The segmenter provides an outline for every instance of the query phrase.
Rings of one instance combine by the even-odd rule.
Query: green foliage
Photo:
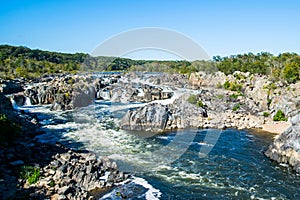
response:
[[[237,74],[234,74],[234,77],[238,80],[244,80],[246,77],[243,75],[239,73],[235,73]]]
[[[299,64],[295,62],[290,62],[292,63],[288,63],[284,66],[283,71],[283,76],[285,80],[289,83],[294,83],[298,80],[300,79],[300,69]]]
[[[240,96],[243,96],[243,94],[239,93],[234,93],[229,96],[231,99],[236,99]]]
[[[273,120],[274,121],[287,121],[287,117],[286,119],[284,112],[282,110],[278,110],[276,114],[274,115]]]
[[[224,95],[220,94],[218,94],[217,97],[219,99],[223,99],[224,97]]]
[[[205,107],[204,103],[200,100],[198,100],[197,96],[193,94],[191,95],[190,95],[187,101],[192,104],[197,106],[198,107],[203,107],[201,108]]]
[[[20,173],[20,177],[27,180],[29,184],[33,184],[37,182],[39,180],[40,176],[40,169],[35,167],[29,166],[23,166],[21,169]]]
[[[55,185],[55,183],[52,179],[49,184],[50,187],[54,187]]]
[[[231,82],[228,80],[223,84],[224,88],[224,89],[228,90],[241,92],[242,88],[242,85],[237,83],[238,82],[233,81],[235,82]]]
[[[13,123],[10,119],[9,120],[5,114],[0,114],[0,127],[1,131],[0,136],[0,144],[7,143],[12,143],[19,135],[19,133],[21,129],[19,125],[14,122]]]
[[[70,78],[67,82],[72,85],[76,82],[75,81],[73,78]]]
[[[299,70],[300,62],[300,56],[294,53],[284,53],[277,56],[273,56],[272,54],[265,52],[254,54],[253,53],[233,55],[228,57],[213,56],[213,61],[215,62],[218,69],[223,72],[227,75],[232,74],[236,71],[246,72],[250,72],[252,74],[260,74],[269,75],[272,80],[275,81],[281,80],[285,80],[289,83],[293,83],[300,80],[300,75],[299,77],[300,69]],[[238,75],[234,76],[239,80],[244,79]]]
[[[15,69],[15,73],[17,77],[27,77],[28,75],[27,71],[25,71],[27,70],[22,67],[18,67]]]
[[[268,96],[267,101],[268,108],[271,104],[272,100],[272,98],[271,100]]]
[[[269,117],[270,113],[268,112],[263,112],[263,116],[265,117]]]
[[[79,72],[110,71],[140,71],[155,72],[178,73],[189,74],[194,72],[203,71],[209,73],[213,73],[217,71],[221,71],[227,74],[232,74],[236,71],[249,72],[252,74],[261,74],[270,75],[270,79],[275,80],[285,80],[289,83],[293,83],[300,80],[299,72],[300,60],[300,56],[294,53],[284,53],[274,57],[271,53],[264,52],[256,54],[251,53],[234,55],[227,57],[214,56],[212,61],[195,61],[191,62],[185,61],[166,61],[144,60],[134,60],[123,58],[99,56],[93,57],[87,54],[79,53],[72,54],[53,52],[38,50],[20,46],[18,47],[6,45],[0,45],[0,77],[9,78],[21,77],[30,78],[34,78],[42,76],[46,74],[73,73]],[[235,74],[235,78],[240,81],[246,78],[240,74]]]
[[[197,99],[196,95],[192,94],[193,95],[190,95],[187,101],[192,104],[196,105],[197,103]]]
[[[201,100],[197,101],[197,104],[196,104],[198,107],[202,107],[203,109],[204,105],[203,102]]]
[[[230,83],[227,79],[223,85],[224,89],[228,89],[227,90],[229,89],[231,84]]]
[[[106,130],[113,129],[111,130],[119,131],[119,129],[120,129],[114,121],[108,120],[107,122],[106,120],[105,126],[104,126]]]
[[[233,111],[237,111],[240,107],[240,104],[239,103],[235,105],[234,106],[232,109]]]

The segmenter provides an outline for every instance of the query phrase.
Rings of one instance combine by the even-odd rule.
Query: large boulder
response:
[[[167,123],[171,116],[171,114],[167,106],[159,104],[148,104],[146,106],[132,110],[129,110],[125,116],[122,119],[120,123],[120,127],[123,129],[128,130],[147,131],[160,132],[164,130],[165,130]]]
[[[265,153],[266,156],[280,163],[286,163],[292,166],[295,171],[300,172],[300,114],[298,114],[291,119],[292,126],[284,132],[276,137],[276,138]]]
[[[15,94],[14,96],[13,94],[13,99],[18,106],[23,106],[25,102],[26,99],[24,95],[22,94]]]
[[[13,81],[11,81],[1,80],[0,83],[0,92],[3,92],[5,95],[10,94],[16,93],[24,91],[24,90],[21,85]]]

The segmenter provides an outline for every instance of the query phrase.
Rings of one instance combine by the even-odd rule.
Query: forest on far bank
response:
[[[82,53],[78,53],[72,54],[46,51],[28,48],[21,46],[0,45],[0,77],[6,79],[11,79],[20,77],[29,78],[38,78],[48,74],[74,73],[83,72],[106,71],[137,71],[160,72],[189,74],[193,72],[202,71],[210,72],[221,71],[227,74],[231,74],[236,71],[248,72],[252,74],[259,74],[268,75],[272,81],[284,80],[289,83],[294,83],[300,80],[300,55],[293,53],[283,53],[276,56],[267,52],[263,52],[256,54],[252,53],[233,55],[227,57],[215,56],[209,61],[195,61],[191,62],[185,61],[167,61],[145,60],[135,60],[124,58],[108,57],[102,56],[96,57],[92,57],[88,54]]]

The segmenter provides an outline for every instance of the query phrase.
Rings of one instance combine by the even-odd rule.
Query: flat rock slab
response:
[[[262,126],[262,130],[265,131],[273,133],[280,134],[284,132],[286,130],[291,126],[291,124],[287,122],[274,122],[276,123],[269,124],[265,124]]]

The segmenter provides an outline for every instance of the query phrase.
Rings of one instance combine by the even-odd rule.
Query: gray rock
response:
[[[277,137],[265,153],[266,156],[280,163],[286,163],[290,165],[298,172],[300,172],[300,121],[298,121],[299,117],[299,115],[292,118],[293,124],[291,127]]]
[[[150,131],[162,131],[164,130],[171,115],[170,111],[169,111],[168,107],[160,104],[149,104],[141,108],[138,108],[134,110],[129,110],[127,113],[122,119],[120,123],[120,127],[123,129],[127,130]]]

